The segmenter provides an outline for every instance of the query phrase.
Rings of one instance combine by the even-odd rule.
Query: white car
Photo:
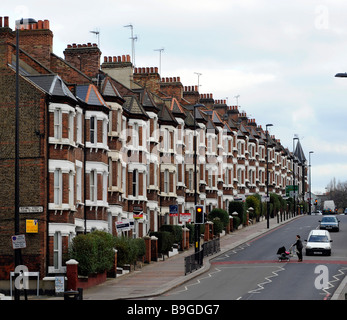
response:
[[[331,255],[331,242],[332,242],[329,231],[325,230],[312,230],[309,234],[308,239],[304,241],[308,243],[306,243],[306,255],[315,254],[322,254]]]

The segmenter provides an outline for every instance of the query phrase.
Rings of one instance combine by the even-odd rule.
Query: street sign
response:
[[[117,221],[115,222],[117,231],[129,231],[130,229],[130,223],[128,219],[125,219],[121,221]]]
[[[295,195],[297,195],[298,189],[298,185],[289,185],[287,186],[286,187],[286,196],[292,197],[294,196],[294,192],[295,190]]]
[[[12,245],[13,249],[19,249],[26,248],[26,244],[25,235],[15,235],[11,237],[12,239]]]
[[[19,213],[42,213],[43,211],[43,206],[27,206],[23,207],[19,207]]]
[[[187,212],[189,213],[180,213],[180,220],[181,224],[183,222],[191,222],[191,213]]]
[[[34,219],[35,220],[31,220],[27,219],[26,222],[26,233],[38,233],[38,220]]]
[[[178,205],[171,205],[170,204],[169,209],[170,216],[178,216]]]
[[[55,279],[55,292],[58,293],[63,293],[65,290],[64,281],[65,283],[65,277],[63,276],[56,276]]]

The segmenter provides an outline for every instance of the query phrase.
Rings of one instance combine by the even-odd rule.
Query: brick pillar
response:
[[[158,259],[158,238],[154,236],[152,236],[151,239],[151,261],[157,261]]]
[[[70,259],[70,260],[66,262],[67,272],[66,270],[67,280],[67,291],[72,290],[76,291],[77,290],[78,280],[78,263],[76,260],[72,259]]]
[[[229,216],[230,221],[229,219],[230,232],[231,231],[232,233],[234,229],[233,226],[233,217],[231,216]]]
[[[204,241],[208,241],[213,239],[213,222],[209,221],[205,223],[205,230],[204,237]]]
[[[182,230],[183,231],[182,234],[182,250],[189,249],[189,229],[187,227],[183,227]]]
[[[151,261],[151,237],[147,236],[144,237],[146,249],[145,260],[146,263],[150,263]]]

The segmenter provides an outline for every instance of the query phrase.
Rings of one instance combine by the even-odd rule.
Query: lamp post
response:
[[[198,187],[197,180],[197,144],[198,146],[196,127],[196,108],[204,106],[205,105],[199,104],[195,104],[193,107],[194,128],[194,209],[197,204],[197,185]],[[200,250],[200,224],[195,224],[195,253],[199,252]]]
[[[311,183],[312,185],[311,180],[311,154],[315,152],[311,151],[309,153],[309,215],[311,215],[312,198],[311,189]]]
[[[16,21],[16,64],[15,87],[16,92],[15,97],[15,165],[15,226],[14,224],[15,231],[15,235],[18,235],[20,232],[19,205],[19,102],[20,98],[19,75],[19,29],[21,25],[35,24],[37,21],[33,19],[22,19]],[[14,252],[15,267],[21,264],[21,249],[15,249]],[[20,300],[19,292],[15,287],[15,300]]]
[[[296,189],[295,191],[296,184],[295,163],[295,149],[294,151],[295,145],[295,140],[299,140],[299,138],[298,137],[294,137],[293,140],[293,190],[294,204],[293,213],[295,217],[296,215]]]
[[[269,218],[270,214],[269,197],[269,178],[268,161],[268,127],[270,127],[274,125],[272,124],[266,124],[266,186],[267,204],[267,228],[269,228]]]

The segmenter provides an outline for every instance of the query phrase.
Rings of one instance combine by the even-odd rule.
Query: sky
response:
[[[335,73],[347,72],[347,1],[341,0],[318,1],[308,0],[212,0],[105,0],[61,1],[23,0],[11,0],[1,4],[1,16],[8,16],[11,29],[15,27],[15,20],[22,18],[48,19],[54,35],[53,52],[61,57],[68,44],[99,43],[103,56],[118,56],[132,53],[131,28],[126,26],[132,24],[136,67],[160,67],[161,77],[180,77],[184,86],[199,85],[199,93],[212,93],[214,99],[226,99],[228,105],[236,105],[259,125],[273,124],[269,132],[280,140],[284,147],[293,150],[293,137],[298,136],[308,162],[311,157],[312,193],[324,193],[333,178],[338,182],[347,182],[347,144],[346,137],[347,125],[347,78],[336,78]],[[99,31],[98,37],[89,31]]]

